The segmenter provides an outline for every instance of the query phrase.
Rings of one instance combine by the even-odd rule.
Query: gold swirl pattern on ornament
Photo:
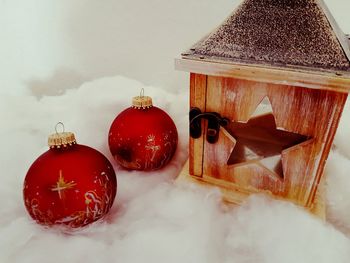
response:
[[[25,201],[30,208],[31,214],[35,220],[42,224],[46,225],[59,224],[64,224],[69,226],[73,228],[84,226],[103,217],[107,213],[111,206],[113,201],[111,197],[113,193],[113,186],[106,172],[101,172],[100,177],[98,181],[100,186],[104,189],[104,194],[101,198],[96,192],[92,190],[86,191],[84,195],[85,211],[77,211],[67,216],[60,219],[54,220],[52,211],[43,212],[39,209],[40,205],[37,198],[30,199],[32,200],[26,199]],[[71,189],[77,184],[72,181],[68,183],[65,181],[61,171],[60,172],[60,176],[58,181],[56,185],[50,190],[57,191],[59,195],[61,194],[60,198],[64,198],[63,191],[67,189]]]

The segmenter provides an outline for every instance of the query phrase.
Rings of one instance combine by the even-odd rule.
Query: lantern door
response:
[[[251,193],[260,192],[270,193],[281,198],[289,199],[300,205],[311,206],[319,182],[323,173],[324,165],[328,155],[347,95],[343,93],[284,85],[266,83],[230,78],[191,74],[191,106],[199,107],[202,111],[217,113],[229,119],[229,125],[220,128],[217,142],[211,143],[206,140],[207,122],[202,123],[202,136],[197,139],[191,139],[190,148],[190,173],[199,177],[203,180],[235,191],[238,203]],[[262,111],[265,107],[271,111]]]

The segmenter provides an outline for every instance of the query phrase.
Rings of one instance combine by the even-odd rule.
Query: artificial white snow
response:
[[[188,92],[174,93],[152,87],[147,87],[136,81],[117,76],[88,82],[59,96],[37,98],[29,95],[19,97],[8,95],[0,96],[0,106],[2,146],[0,152],[1,183],[0,188],[0,262],[166,262],[272,262],[348,262],[350,258],[350,240],[345,231],[350,228],[350,197],[348,191],[350,180],[346,173],[350,167],[350,160],[339,151],[332,153],[327,170],[330,219],[330,223],[325,223],[290,203],[272,200],[262,195],[253,196],[241,207],[226,207],[220,201],[220,192],[216,189],[210,190],[186,183],[174,184],[174,179],[187,158],[188,136]],[[175,157],[167,167],[157,172],[127,172],[115,165],[118,182],[118,190],[116,200],[109,214],[103,220],[70,234],[64,233],[58,228],[47,229],[34,223],[24,208],[22,197],[22,185],[25,174],[30,165],[40,154],[48,149],[46,145],[47,135],[53,132],[56,122],[63,121],[67,130],[75,132],[78,142],[99,149],[115,164],[110,155],[107,144],[108,129],[116,115],[130,105],[132,96],[139,94],[141,88],[145,89],[147,95],[152,96],[155,104],[169,113],[176,123],[179,133],[179,146]],[[350,129],[341,124],[344,133]]]
[[[69,0],[52,1],[44,0],[0,1],[0,136],[2,140],[0,150],[0,262],[47,262],[51,263],[72,262],[163,262],[239,263],[350,262],[350,140],[349,103],[347,105],[335,139],[335,152],[331,153],[327,166],[328,222],[324,223],[318,219],[289,203],[271,200],[263,196],[253,196],[242,207],[234,208],[223,207],[218,189],[206,190],[190,184],[173,185],[173,181],[188,155],[188,75],[174,70],[173,59],[220,23],[240,1],[236,0],[188,0],[168,1],[150,0],[146,1],[112,0],[101,1]],[[179,133],[179,146],[175,158],[166,168],[158,172],[145,173],[124,171],[115,165],[118,181],[118,193],[113,207],[105,219],[72,234],[64,234],[58,229],[46,229],[33,222],[26,212],[22,198],[22,183],[28,168],[39,155],[48,149],[46,145],[47,136],[54,131],[54,125],[59,121],[64,121],[67,130],[75,132],[78,142],[99,149],[113,162],[107,146],[108,128],[117,114],[130,105],[132,96],[138,95],[142,87],[153,97],[155,104],[168,112],[176,123]],[[349,0],[325,0],[344,31],[350,34]],[[146,87],[139,82],[121,77],[113,77],[88,81],[108,75],[125,75],[162,88]]]

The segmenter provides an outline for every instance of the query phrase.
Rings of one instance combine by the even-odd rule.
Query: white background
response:
[[[75,87],[88,80],[106,76],[121,75],[139,80],[144,83],[174,90],[186,89],[187,74],[174,71],[174,58],[222,22],[238,4],[238,0],[146,0],[104,0],[100,1],[94,0],[0,0],[0,91],[16,93],[20,90],[29,90],[37,94],[56,94],[65,89]],[[350,33],[350,0],[325,0],[343,30]]]

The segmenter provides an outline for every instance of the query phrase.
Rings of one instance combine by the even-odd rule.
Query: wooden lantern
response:
[[[191,180],[220,187],[224,191],[226,200],[239,204],[251,193],[265,192],[277,198],[289,200],[296,204],[310,209],[314,208],[316,192],[321,181],[325,165],[350,87],[350,57],[349,40],[341,31],[323,2],[319,0],[245,0],[223,24],[188,50],[182,54],[182,58],[176,60],[176,68],[190,72],[190,132],[189,167],[186,173]],[[270,112],[260,111],[266,107]]]

